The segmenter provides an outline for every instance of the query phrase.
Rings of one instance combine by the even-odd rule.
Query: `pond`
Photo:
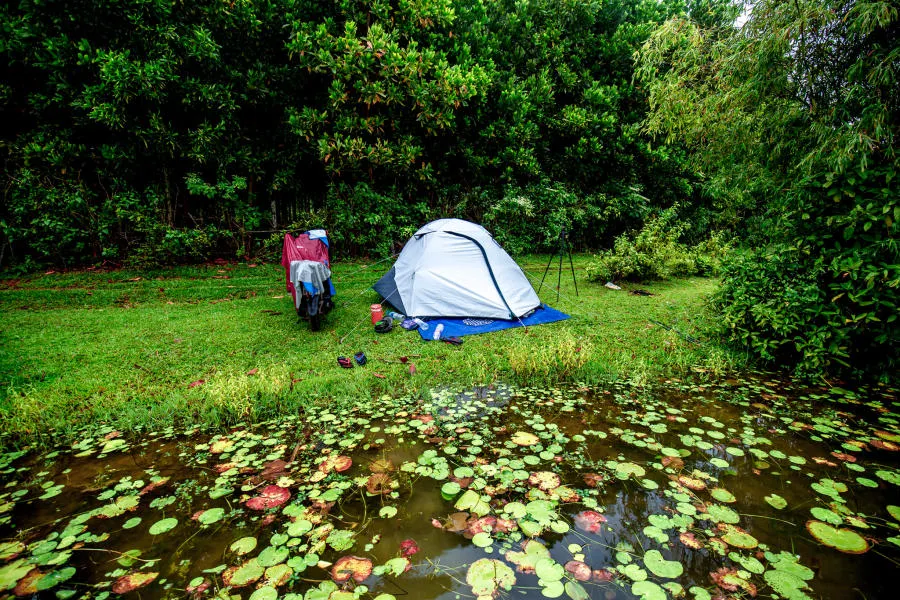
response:
[[[545,390],[496,387],[460,392],[445,390],[420,398],[376,398],[342,410],[321,409],[255,425],[239,425],[223,433],[169,429],[128,437],[108,427],[83,434],[74,444],[47,449],[17,448],[0,455],[0,597],[104,598],[124,594],[145,598],[180,597],[267,600],[569,598],[662,600],[757,597],[850,599],[888,597],[900,563],[900,417],[893,389],[806,388],[761,375],[709,384],[669,380],[645,388],[625,384]]]

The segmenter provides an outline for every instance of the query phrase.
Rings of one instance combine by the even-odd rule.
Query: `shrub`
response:
[[[595,281],[666,279],[671,277],[715,274],[730,246],[725,234],[719,233],[692,247],[679,242],[687,226],[676,220],[677,206],[662,212],[658,217],[650,219],[637,233],[624,234],[615,239],[613,249],[602,252],[587,268],[588,279]]]

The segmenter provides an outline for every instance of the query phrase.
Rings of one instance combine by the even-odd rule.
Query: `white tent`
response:
[[[425,225],[410,238],[393,267],[373,287],[387,302],[406,315],[417,317],[479,317],[493,319],[516,319],[541,306],[538,297],[523,271],[483,227],[463,220],[455,219],[441,219]]]

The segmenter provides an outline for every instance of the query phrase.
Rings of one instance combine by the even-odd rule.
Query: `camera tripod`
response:
[[[556,289],[558,302],[560,293],[561,275],[563,267],[564,255],[568,256],[574,287],[575,285],[575,295],[578,296],[577,283],[570,248],[567,239],[566,228],[561,228],[558,240],[558,251],[556,255],[551,255],[544,272],[538,291],[539,294],[542,286],[552,264],[555,258],[559,257],[558,278]]]

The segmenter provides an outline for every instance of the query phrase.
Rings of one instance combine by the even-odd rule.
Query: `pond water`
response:
[[[345,410],[326,409],[213,434],[172,428],[128,438],[109,428],[88,432],[73,444],[41,451],[23,447],[0,454],[0,597],[97,598],[126,594],[148,598],[176,597],[317,600],[503,598],[641,599],[754,597],[851,599],[891,597],[900,558],[900,421],[896,392],[881,387],[858,390],[802,388],[762,376],[709,384],[666,381],[643,389],[624,385],[544,390],[501,387],[463,392],[442,391],[425,398],[377,398]]]

